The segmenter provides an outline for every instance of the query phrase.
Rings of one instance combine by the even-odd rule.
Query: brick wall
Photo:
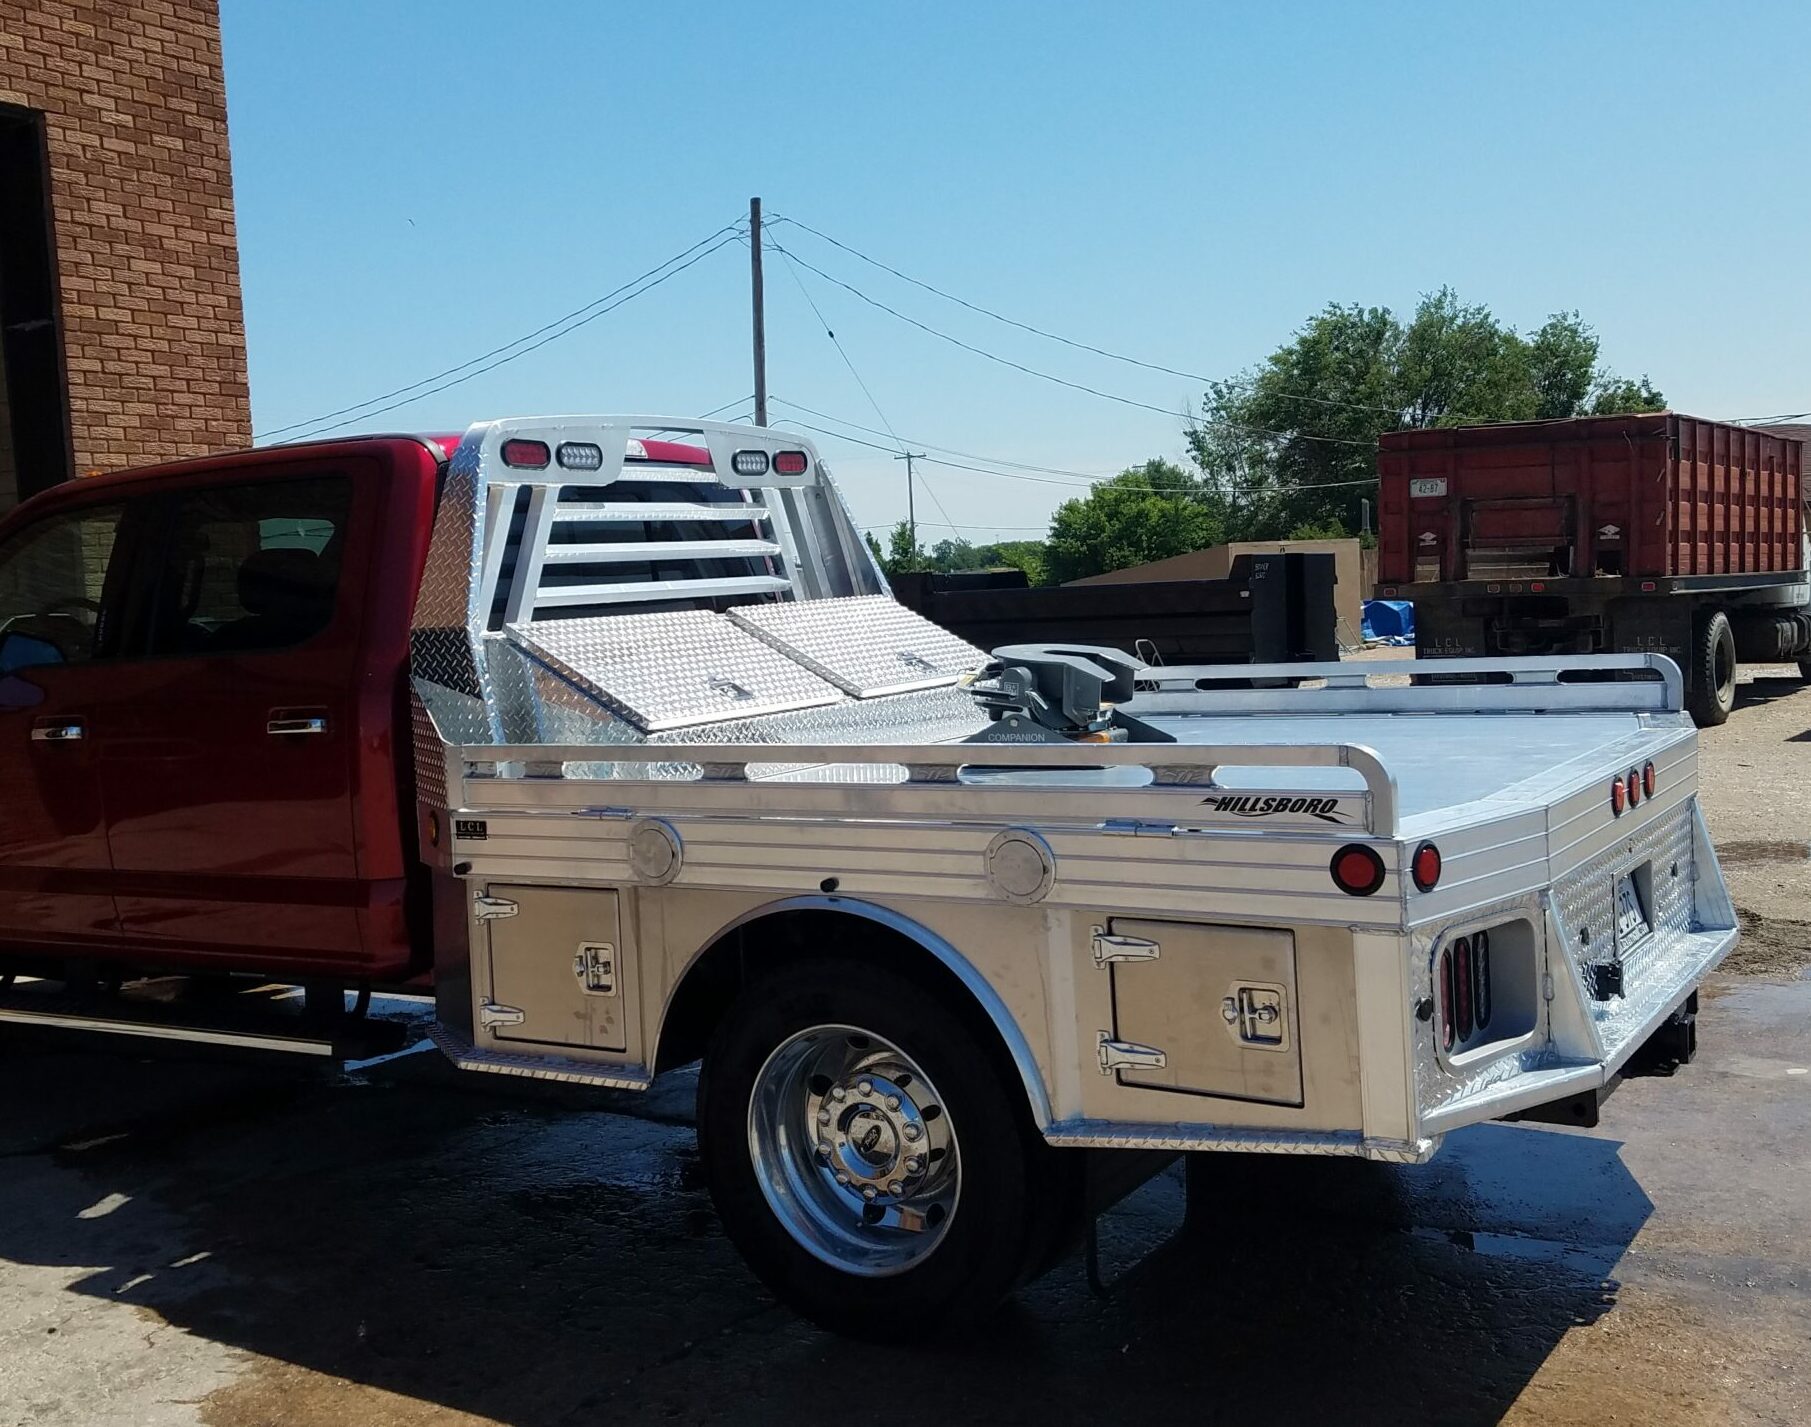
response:
[[[0,102],[45,113],[75,469],[78,474],[249,444],[250,416],[217,0],[0,0]]]

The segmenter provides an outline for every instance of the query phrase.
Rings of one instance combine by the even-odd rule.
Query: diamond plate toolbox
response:
[[[983,652],[885,596],[877,595],[737,607],[729,610],[729,618],[757,638],[790,656],[824,679],[860,699],[952,684],[985,661]]]
[[[537,621],[507,626],[508,638],[526,653],[617,712],[645,734],[709,723],[839,703],[843,697],[837,688],[715,612],[685,611]]]

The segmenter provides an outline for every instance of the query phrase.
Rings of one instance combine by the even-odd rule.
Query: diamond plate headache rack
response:
[[[1683,709],[1683,679],[1677,664],[1662,654],[1606,654],[1497,659],[1448,659],[1252,665],[1150,666],[1137,674],[1137,694],[1125,708],[1134,715],[1218,712],[1360,713],[1423,712],[1593,712],[1680,713]],[[1457,674],[1486,680],[1474,683],[1407,684],[1400,681]]]
[[[1398,793],[1394,776],[1374,750],[1356,743],[1327,742],[1283,745],[1135,744],[689,744],[682,750],[685,762],[703,769],[702,779],[680,780],[658,776],[657,767],[674,763],[676,750],[667,744],[612,745],[605,756],[596,745],[476,744],[456,750],[466,782],[465,801],[482,801],[476,790],[524,765],[547,771],[570,763],[596,765],[602,756],[619,769],[647,766],[645,778],[619,771],[600,783],[635,786],[648,798],[665,788],[745,782],[773,787],[771,780],[750,772],[750,765],[890,765],[907,770],[906,789],[954,791],[1009,803],[1014,794],[1050,791],[1050,785],[1006,782],[960,784],[962,768],[1006,769],[1082,775],[1104,768],[1146,768],[1152,775],[1151,786],[1064,787],[1059,789],[1082,817],[1094,812],[1077,794],[1095,795],[1104,805],[1119,797],[1144,794],[1175,795],[1180,803],[1198,799],[1219,767],[1348,767],[1366,782],[1365,831],[1377,838],[1398,836]],[[1291,826],[1292,835],[1309,830]]]
[[[886,596],[876,596],[735,607],[726,612],[733,622],[855,697],[866,698],[950,685],[985,662],[985,653]]]
[[[505,627],[510,642],[647,734],[727,720],[792,711],[841,702],[841,691],[713,611],[696,610],[539,621]],[[611,748],[612,760],[623,750]]]

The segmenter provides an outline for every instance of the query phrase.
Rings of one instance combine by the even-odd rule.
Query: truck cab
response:
[[[245,971],[350,982],[404,978],[427,968],[426,940],[414,933],[421,904],[400,814],[411,802],[409,760],[397,757],[399,727],[406,728],[408,632],[445,457],[438,445],[415,438],[382,436],[238,453],[77,481],[28,502],[0,523],[0,893],[6,900],[0,971],[85,966],[111,977],[136,969]]]

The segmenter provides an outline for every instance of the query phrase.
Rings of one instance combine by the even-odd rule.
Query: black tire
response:
[[[755,1273],[781,1302],[827,1329],[847,1336],[895,1341],[949,1332],[984,1318],[1023,1281],[1048,1267],[1067,1227],[1079,1223],[1080,1155],[1050,1149],[1029,1118],[1022,1086],[1003,1053],[983,1039],[991,1033],[909,977],[865,962],[827,958],[796,963],[750,984],[725,1017],[704,1059],[698,1098],[700,1148],[710,1192],[727,1233]],[[772,1209],[755,1171],[750,1109],[757,1079],[777,1049],[807,1029],[851,1025],[885,1039],[923,1069],[958,1139],[960,1196],[929,1256],[887,1277],[870,1277],[837,1267],[807,1249]]]
[[[1696,724],[1701,728],[1720,726],[1726,722],[1734,706],[1737,662],[1733,631],[1726,615],[1718,610],[1700,615],[1694,624],[1694,639],[1687,675],[1687,708]]]
[[[1811,682],[1811,658],[1801,658],[1797,661],[1797,665],[1801,679],[1807,682]]]

